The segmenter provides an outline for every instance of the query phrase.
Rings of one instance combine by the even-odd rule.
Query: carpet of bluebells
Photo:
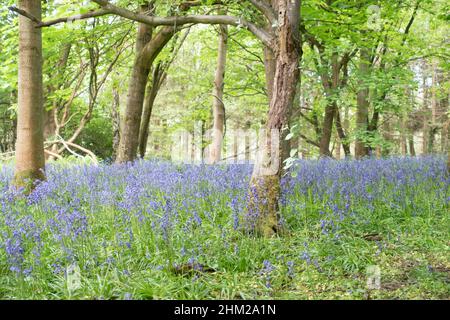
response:
[[[326,160],[297,162],[282,182],[282,222],[288,231],[286,235],[267,239],[243,232],[248,184],[252,169],[250,165],[232,164],[215,166],[178,164],[160,161],[139,161],[128,165],[51,164],[47,166],[47,181],[40,184],[30,196],[20,196],[9,185],[13,172],[11,165],[0,166],[0,299],[257,299],[285,299],[450,298],[450,183],[444,158],[435,156],[418,158],[392,158],[380,160],[342,161]],[[381,287],[367,287],[370,265],[380,269]]]

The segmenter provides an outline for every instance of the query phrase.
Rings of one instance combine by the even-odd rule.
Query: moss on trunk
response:
[[[20,171],[15,173],[13,181],[13,185],[17,188],[23,188],[25,194],[28,194],[32,192],[36,186],[40,181],[45,181],[45,173],[40,169],[29,169],[31,170],[26,170]]]
[[[248,220],[250,229],[259,235],[266,237],[271,237],[281,232],[279,214],[280,181],[279,175],[267,175],[263,176],[253,177],[250,185],[250,189],[248,210],[249,218]]]

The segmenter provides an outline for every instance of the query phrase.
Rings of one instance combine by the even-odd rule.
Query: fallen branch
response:
[[[99,162],[97,158],[93,152],[83,147],[72,142],[66,141],[60,137],[59,136],[60,140],[46,142],[44,143],[48,145],[59,144],[57,143],[63,144],[64,148],[68,150],[69,152],[78,157],[82,157],[84,156],[80,155],[74,151],[69,147],[71,147],[75,148],[83,152],[89,156],[94,162],[97,166]],[[56,155],[50,154],[54,152],[52,152],[45,150],[49,155],[55,156]]]

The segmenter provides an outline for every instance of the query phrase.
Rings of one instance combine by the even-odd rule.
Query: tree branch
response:
[[[249,30],[252,33],[267,46],[272,47],[272,36],[263,29],[241,18],[225,15],[195,15],[177,16],[163,17],[149,16],[138,13],[116,6],[105,0],[91,0],[101,6],[104,10],[109,11],[109,13],[117,15],[127,19],[153,26],[180,26],[186,24],[221,24],[232,25],[238,27],[242,26]]]
[[[277,19],[275,11],[268,4],[258,0],[247,0],[252,3],[254,7],[260,11],[269,21],[271,25],[272,25],[277,22]]]
[[[101,16],[106,15],[112,13],[110,11],[103,9],[101,9],[97,11],[92,11],[82,14],[74,15],[74,16],[58,18],[53,20],[39,22],[37,27],[46,27],[61,23],[73,22],[74,21],[92,18]]]
[[[13,6],[9,6],[8,9],[21,15],[26,17],[34,22],[39,25],[41,22],[41,21],[26,11]]]

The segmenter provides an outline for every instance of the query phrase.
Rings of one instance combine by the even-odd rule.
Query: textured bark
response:
[[[223,100],[224,88],[224,81],[226,64],[228,33],[228,28],[224,25],[220,25],[219,28],[218,53],[217,64],[214,82],[213,95],[213,121],[212,142],[209,162],[212,164],[219,162],[221,159],[222,142],[224,133],[225,117],[225,108]]]
[[[369,104],[368,100],[369,90],[360,80],[360,87],[357,94],[357,100],[356,123],[356,127],[359,136],[364,135],[368,128],[368,110]],[[365,49],[361,49],[360,63],[359,67],[360,75],[364,77],[369,74],[369,65],[370,55],[368,50],[364,48]],[[368,155],[368,149],[364,142],[361,138],[357,138],[355,142],[355,158],[360,159]]]
[[[42,42],[41,29],[36,28],[36,23],[23,16],[19,16],[19,67],[18,90],[18,108],[16,154],[14,185],[18,187],[25,187],[25,191],[31,191],[37,180],[45,180],[45,175],[44,170],[45,164],[43,140],[43,96],[42,73]],[[19,0],[19,8],[28,12],[40,20],[41,18],[41,0]]]
[[[272,0],[272,8],[277,8],[278,16],[278,25],[275,55],[276,64],[268,117],[267,129],[259,146],[259,150],[251,180],[248,208],[250,217],[256,217],[253,227],[256,232],[264,236],[271,236],[280,231],[279,218],[280,178],[282,168],[281,147],[280,139],[282,130],[288,123],[289,112],[292,106],[296,91],[296,87],[299,80],[300,40],[299,30],[300,12],[300,0]]]

